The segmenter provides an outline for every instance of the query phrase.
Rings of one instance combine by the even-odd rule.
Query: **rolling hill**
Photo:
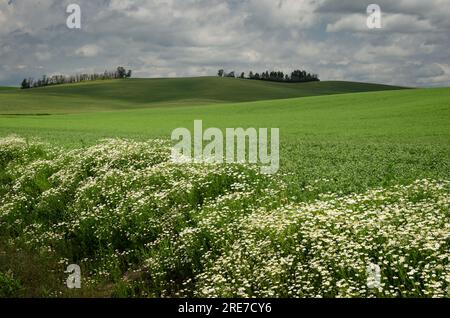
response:
[[[288,181],[294,188],[307,180],[311,182],[325,176],[333,181],[332,191],[351,191],[364,189],[368,187],[408,181],[421,177],[447,177],[450,164],[450,88],[394,90],[390,87],[368,84],[341,82],[326,82],[288,85],[276,83],[245,81],[230,79],[198,79],[187,79],[114,81],[52,87],[22,91],[14,90],[1,93],[0,137],[14,134],[28,138],[37,137],[44,141],[67,148],[78,148],[97,143],[102,138],[128,138],[136,140],[147,140],[153,138],[170,138],[172,130],[178,127],[192,128],[194,119],[202,119],[205,127],[217,127],[223,129],[229,127],[257,127],[280,128],[280,151],[281,169],[291,175],[294,180]],[[215,82],[222,85],[215,85],[214,94],[204,87]],[[191,83],[190,90],[183,85],[184,80]],[[13,107],[9,107],[3,102],[9,98]],[[360,91],[387,89],[383,91],[360,92]],[[253,86],[253,91],[246,91],[248,85]],[[128,87],[128,91],[120,91],[120,87]],[[297,95],[304,97],[280,99]]]
[[[302,83],[281,83],[212,77],[199,77],[195,78],[138,79],[101,81],[36,88],[27,90],[13,89],[0,90],[0,114],[39,114],[72,113],[111,110],[115,110],[170,106],[183,106],[222,103],[231,103],[292,98],[323,95],[375,91],[394,90],[401,89],[401,87],[384,85],[352,82],[333,81]]]
[[[315,196],[302,190],[302,185],[321,183],[320,191],[345,192],[363,191],[371,187],[408,183],[421,178],[449,178],[450,156],[450,88],[393,90],[383,91],[244,102],[199,104],[192,105],[193,101],[182,103],[129,103],[119,100],[102,99],[93,95],[89,98],[72,95],[75,101],[70,105],[68,97],[44,94],[37,90],[27,92],[39,106],[38,111],[50,115],[0,115],[0,137],[16,135],[30,139],[36,138],[67,149],[85,147],[98,143],[102,138],[127,138],[135,140],[146,140],[154,138],[170,139],[172,130],[179,127],[193,128],[193,120],[202,119],[204,127],[217,127],[221,129],[231,127],[280,128],[280,167],[294,196],[302,199]],[[49,95],[60,100],[62,107],[84,107],[85,112],[67,114],[55,113],[55,104],[47,107],[41,101],[48,101]],[[72,87],[52,87],[49,91],[76,89]],[[80,85],[80,90],[85,88],[103,84]],[[20,104],[25,112],[31,110],[26,105]],[[92,111],[104,104],[102,111]],[[110,107],[113,101],[117,111]],[[331,85],[325,82],[320,85]],[[181,92],[173,92],[181,96]]]
[[[280,277],[280,285],[288,281],[298,285],[297,277],[290,276],[296,267],[271,267],[287,254],[312,263],[300,268],[308,273],[319,264],[328,270],[334,282],[344,280],[342,264],[361,264],[352,281],[362,280],[360,286],[365,286],[367,266],[360,258],[371,259],[372,255],[409,256],[406,263],[425,268],[420,277],[443,277],[448,248],[445,244],[450,178],[450,88],[398,90],[392,87],[348,82],[327,82],[304,84],[284,84],[211,78],[189,79],[114,81],[52,87],[23,91],[8,89],[0,92],[0,209],[3,217],[0,228],[7,236],[2,241],[28,242],[33,253],[43,247],[55,253],[54,270],[29,267],[14,277],[36,277],[36,272],[52,284],[61,285],[62,276],[47,278],[62,269],[60,259],[86,259],[82,272],[113,271],[117,276],[108,288],[87,288],[87,294],[105,290],[116,297],[117,284],[136,268],[156,271],[148,276],[139,276],[129,287],[133,294],[135,286],[145,286],[144,297],[175,287],[170,277],[185,277],[193,281],[192,269],[201,264],[201,277],[217,277],[216,268],[235,268],[233,264],[244,264],[236,273],[250,273],[248,280],[263,277],[255,286],[265,286],[268,278]],[[179,127],[193,128],[193,120],[202,119],[204,127],[280,128],[280,169],[277,175],[262,178],[247,166],[175,165],[169,161],[170,151],[162,150],[160,142],[139,143],[135,141],[157,138],[170,139],[172,130]],[[30,259],[36,264],[47,264],[25,254],[22,258],[6,253],[0,243],[0,265]],[[404,262],[391,262],[387,270],[398,279],[405,271]],[[158,284],[138,283],[142,277],[161,277]],[[431,246],[436,271],[429,271],[431,250],[422,246]],[[430,296],[412,288],[411,296]],[[402,297],[405,289],[401,279],[398,284]],[[436,284],[421,280],[421,286]],[[254,275],[250,267],[264,274]],[[217,259],[208,259],[206,255],[217,255]],[[317,245],[313,256],[308,250]],[[440,242],[438,255],[434,242]]]
[[[296,139],[300,138],[341,139],[345,138],[374,139],[382,137],[397,138],[401,137],[411,142],[419,139],[432,142],[450,140],[449,122],[450,114],[450,88],[420,89],[359,93],[247,102],[214,104],[197,106],[184,105],[176,107],[155,107],[144,109],[128,109],[72,114],[59,114],[43,116],[29,115],[0,115],[0,134],[17,133],[33,136],[40,135],[60,143],[73,142],[78,143],[80,139],[91,141],[104,137],[136,137],[142,139],[165,136],[170,138],[170,132],[177,127],[191,127],[194,119],[202,119],[206,125],[220,128],[233,127],[279,127],[282,131],[282,137]],[[40,110],[49,114],[54,110],[50,107]],[[80,103],[86,102],[79,98]]]

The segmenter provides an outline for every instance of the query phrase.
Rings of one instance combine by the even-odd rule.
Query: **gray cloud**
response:
[[[366,26],[366,7],[374,1],[334,0],[110,0],[95,1],[81,0],[60,1],[56,0],[14,0],[9,5],[7,0],[0,0],[0,85],[16,85],[26,76],[38,77],[44,74],[102,71],[121,65],[132,68],[135,76],[146,77],[214,75],[219,67],[239,71],[259,71],[269,68],[291,69],[301,67],[319,74],[324,79],[368,81],[411,86],[448,86],[450,82],[450,64],[448,55],[450,44],[450,0],[420,0],[377,1],[383,12],[383,29],[370,31]],[[69,3],[78,3],[82,10],[82,30],[71,30],[66,27],[66,8]]]

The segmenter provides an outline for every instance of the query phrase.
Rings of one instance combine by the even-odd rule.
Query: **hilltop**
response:
[[[231,78],[206,77],[197,77],[193,78],[136,79],[100,81],[35,88],[30,90],[8,89],[0,89],[0,114],[26,114],[71,113],[95,111],[130,109],[169,106],[189,106],[219,103],[231,103],[292,98],[325,95],[402,89],[402,87],[365,83],[338,81],[330,81],[303,83],[284,83],[244,80]]]

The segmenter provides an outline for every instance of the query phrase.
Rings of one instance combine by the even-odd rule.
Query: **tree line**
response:
[[[290,74],[286,74],[281,71],[267,71],[260,73],[254,73],[251,70],[246,77],[244,72],[237,76],[234,70],[228,73],[221,69],[217,72],[219,77],[229,77],[245,79],[256,80],[272,81],[277,82],[305,82],[320,81],[318,75],[316,74],[309,73],[303,70],[293,70]]]
[[[68,76],[64,75],[57,75],[47,76],[45,75],[41,78],[37,80],[30,78],[26,78],[22,81],[21,86],[22,89],[27,89],[31,88],[40,87],[63,84],[84,82],[89,81],[104,80],[115,79],[130,78],[132,74],[132,70],[127,71],[124,67],[119,67],[114,71],[106,71],[103,73],[81,74],[71,75]]]

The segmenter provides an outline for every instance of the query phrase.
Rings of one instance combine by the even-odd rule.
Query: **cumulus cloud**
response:
[[[82,30],[69,30],[66,25],[66,8],[73,0],[42,0],[33,4],[25,0],[15,0],[10,4],[6,1],[0,1],[0,85],[16,85],[25,77],[47,74],[101,71],[121,65],[133,69],[134,76],[147,77],[214,75],[218,68],[239,71],[260,71],[272,68],[287,70],[300,67],[319,74],[322,79],[356,80],[413,86],[450,85],[448,53],[450,44],[450,0],[420,0],[377,1],[382,10],[382,30],[369,30],[366,25],[366,7],[374,1],[334,0],[103,0],[96,1],[78,0],[82,13]]]

